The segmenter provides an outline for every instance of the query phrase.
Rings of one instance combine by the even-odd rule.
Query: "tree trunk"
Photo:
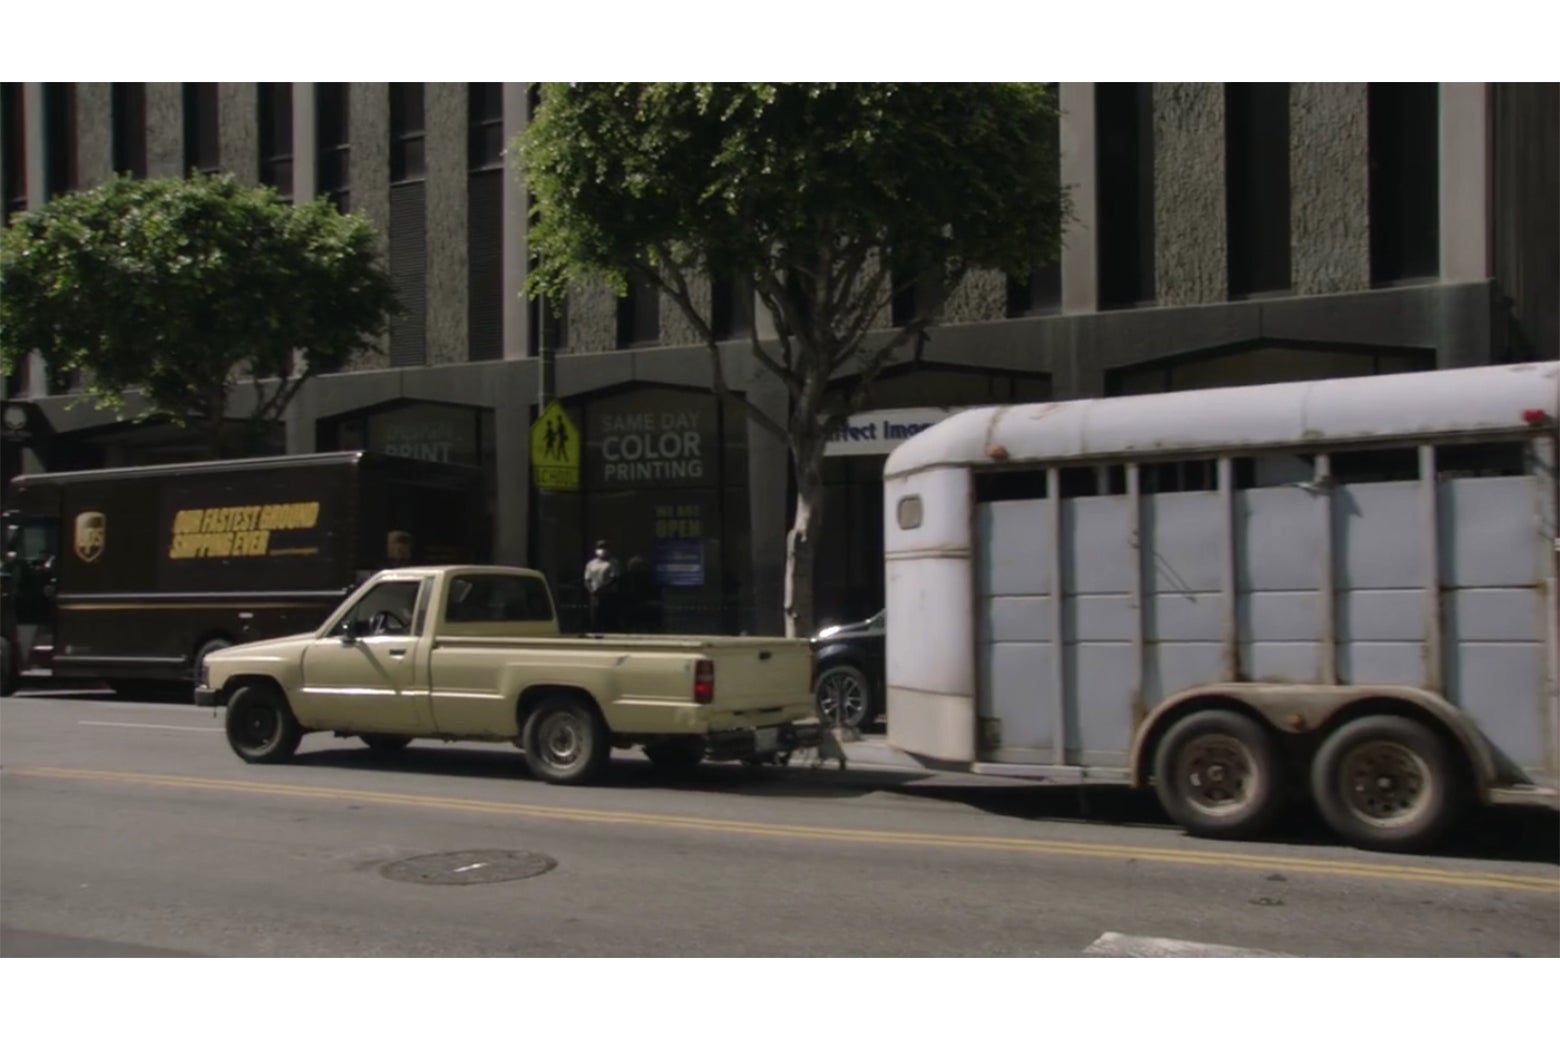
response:
[[[809,638],[814,631],[814,574],[816,541],[823,510],[823,486],[821,476],[823,441],[810,439],[793,444],[793,452],[797,479],[796,518],[787,537],[785,588],[786,637]]]

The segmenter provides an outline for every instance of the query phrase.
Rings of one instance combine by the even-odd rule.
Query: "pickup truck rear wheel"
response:
[[[236,690],[229,700],[225,718],[225,729],[229,744],[239,757],[252,764],[273,764],[285,762],[293,756],[302,738],[302,731],[283,694],[275,688],[267,685],[245,685]]]
[[[547,783],[568,785],[590,783],[604,768],[610,753],[610,736],[604,724],[590,707],[573,696],[553,696],[542,702],[528,715],[522,736],[522,745],[530,771]]]
[[[665,739],[646,744],[643,749],[645,755],[657,768],[669,771],[684,771],[693,769],[703,761],[707,752],[707,742],[702,736],[690,736]]]

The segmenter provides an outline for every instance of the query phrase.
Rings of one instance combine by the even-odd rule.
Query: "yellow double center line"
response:
[[[755,822],[637,812],[558,807],[435,796],[181,776],[48,767],[6,768],[6,775],[177,788],[201,791],[224,791],[471,812],[542,819],[689,830],[757,837],[1021,853],[1244,869],[1412,882],[1560,895],[1560,878],[1379,863],[1366,864],[1272,855],[1032,839],[870,830]]]

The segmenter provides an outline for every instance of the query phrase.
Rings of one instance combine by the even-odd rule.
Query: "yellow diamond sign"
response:
[[[531,453],[531,467],[537,488],[541,490],[578,490],[581,452],[581,439],[577,428],[561,404],[555,399],[545,407],[530,431]]]

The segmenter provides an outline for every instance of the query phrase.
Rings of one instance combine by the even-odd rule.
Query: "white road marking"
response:
[[[1210,944],[1167,938],[1124,935],[1120,933],[1106,932],[1082,952],[1084,956],[1138,958],[1163,957],[1192,958],[1233,957],[1283,958],[1291,955],[1266,950]]]
[[[78,725],[89,726],[127,728],[146,728],[153,729],[219,733],[224,731],[220,728],[212,727],[201,727],[138,723],[122,722],[79,720]]]

